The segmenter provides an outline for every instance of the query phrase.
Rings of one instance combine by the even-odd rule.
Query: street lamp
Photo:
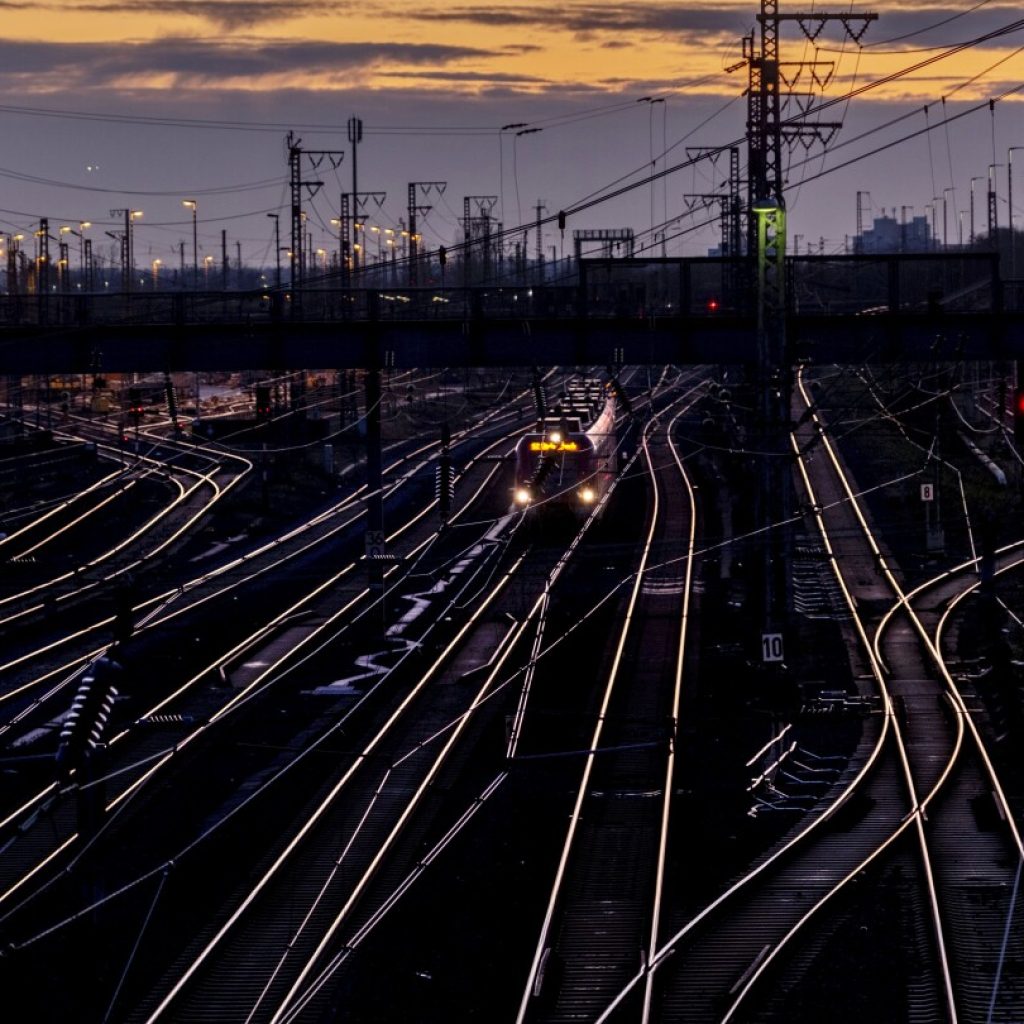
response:
[[[951,187],[944,188],[942,197],[943,201],[943,246],[944,250],[948,250],[947,221],[947,216],[946,193],[953,193],[954,209],[955,211],[955,188]]]
[[[210,267],[214,260],[212,255],[205,256],[203,261],[204,271],[204,286],[205,290],[209,291],[209,273]]]
[[[126,218],[128,235],[128,252],[129,272],[130,276],[134,276],[134,254],[133,225],[135,220],[143,216],[143,210],[129,210]]]
[[[154,291],[159,287],[159,279],[158,277],[159,269],[162,264],[162,260],[159,257],[152,260],[152,276]]]
[[[183,207],[190,209],[192,213],[193,243],[193,287],[198,289],[198,266],[197,243],[197,200],[193,199],[184,199],[182,202]]]
[[[364,239],[366,226],[364,221],[353,219],[353,254],[352,269],[354,273],[358,269],[360,262],[360,257],[365,263],[365,248],[364,244],[359,242],[360,236],[359,232],[362,231]]]
[[[126,208],[110,210],[110,216],[124,216],[124,231],[121,239],[123,288],[126,293],[131,291],[131,285],[134,272],[133,235],[132,227],[135,220],[143,216],[143,211]],[[106,233],[112,237],[118,238],[110,232]]]
[[[972,247],[976,239],[975,221],[974,204],[974,182],[985,180],[984,176],[975,176],[970,179],[970,243]]]
[[[59,229],[60,237],[69,234],[76,236],[81,240],[81,233],[66,225],[62,225]],[[82,255],[82,268],[84,277],[84,245],[79,247]],[[65,274],[69,273],[69,260],[62,269]],[[61,244],[63,249],[64,245],[62,240]]]
[[[338,266],[343,275],[345,270],[344,263],[345,259],[343,231],[343,222],[341,218],[330,218],[330,224],[338,229],[338,236],[339,246],[338,253],[339,255]]]
[[[87,291],[92,291],[93,280],[92,240],[85,237],[85,231],[92,227],[92,223],[86,220],[79,223],[79,227],[81,266],[84,279],[84,286]]]

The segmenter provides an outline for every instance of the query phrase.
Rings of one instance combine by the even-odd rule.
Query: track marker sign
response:
[[[784,658],[783,633],[763,633],[761,638],[762,656],[762,662],[782,662]]]
[[[934,499],[934,484],[930,483],[925,483],[920,485],[920,497],[922,502],[932,502]]]
[[[365,558],[370,559],[378,559],[385,555],[385,534],[383,530],[367,530],[364,535]]]

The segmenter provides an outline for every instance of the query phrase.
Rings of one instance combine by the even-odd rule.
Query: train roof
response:
[[[586,430],[599,418],[610,400],[614,400],[614,396],[609,393],[605,384],[593,378],[570,382],[565,391],[553,405],[544,419],[545,425],[556,426],[565,423],[567,429],[578,431]]]

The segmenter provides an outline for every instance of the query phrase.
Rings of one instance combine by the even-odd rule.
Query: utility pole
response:
[[[538,199],[535,208],[535,253],[536,271],[538,282],[543,283],[544,279],[544,259],[542,233],[542,223],[543,215],[547,210],[543,200]]]
[[[222,229],[221,233],[222,265],[222,290],[227,290],[228,283],[229,265],[227,251],[226,229]]]
[[[421,193],[425,199],[434,191],[439,195],[443,194],[447,186],[447,182],[440,181],[409,182],[407,200],[409,245],[408,254],[408,284],[414,288],[418,283],[418,254],[420,237],[418,233],[417,222],[417,214],[425,215],[431,211],[432,205],[419,205],[417,198]]]
[[[124,230],[120,233],[107,232],[108,236],[118,241],[120,249],[120,264],[122,280],[122,289],[126,294],[131,292],[131,275],[129,271],[129,232],[131,222],[130,218],[131,210],[124,208],[110,210],[110,216],[124,216]]]
[[[347,123],[347,137],[351,146],[352,158],[352,242],[352,272],[358,271],[359,259],[359,246],[358,221],[359,199],[357,173],[357,155],[358,145],[362,138],[362,131],[363,127],[361,119],[352,116]]]
[[[997,208],[996,179],[995,171],[1001,164],[993,163],[988,165],[988,191],[987,195],[988,215],[988,238],[990,247],[995,250],[997,246],[996,232],[998,227]],[[994,106],[994,100],[989,102]]]
[[[740,155],[739,147],[733,146],[729,150],[729,208],[728,212],[726,234],[728,238],[728,254],[735,259],[742,254],[742,223],[740,190],[741,186]]]
[[[482,240],[483,266],[485,270],[489,259],[488,247],[489,243],[489,220],[491,212],[499,200],[497,196],[474,195],[464,197],[464,209],[463,214],[464,230],[463,274],[464,286],[468,288],[471,281],[471,249],[474,235],[473,230],[475,224],[478,229]]]
[[[278,291],[281,289],[281,256],[280,233],[280,216],[276,213],[267,213],[267,217],[273,219],[274,223],[275,276],[275,286]]]
[[[341,274],[342,287],[348,288],[351,284],[351,273],[353,266],[352,239],[352,223],[349,194],[343,192],[340,196],[339,222]]]
[[[333,169],[337,169],[344,157],[344,151],[306,150],[301,148],[301,139],[296,139],[293,132],[288,132],[287,139],[290,189],[290,216],[291,220],[290,257],[290,286],[293,290],[292,309],[297,310],[300,300],[296,292],[300,292],[304,281],[306,262],[306,242],[304,221],[303,198],[306,193],[312,199],[323,185],[321,181],[304,179],[302,175],[303,157],[309,160],[315,171],[326,158]],[[355,150],[353,146],[353,173],[355,173]],[[353,118],[349,123],[351,140],[352,122]],[[361,138],[361,122],[359,122],[359,134]]]
[[[864,197],[870,197],[870,192],[857,190],[856,195],[856,236],[854,248],[855,253],[859,253],[863,252],[863,238],[865,229],[864,220]]]
[[[191,210],[192,218],[192,241],[193,245],[192,250],[193,254],[192,283],[193,290],[198,290],[199,282],[198,244],[197,239],[197,211],[198,203],[196,199],[183,199],[181,205]],[[184,266],[182,266],[182,284],[184,288]]]
[[[780,59],[780,23],[794,20],[812,45],[828,21],[840,21],[848,35],[857,41],[878,14],[780,13],[778,0],[760,0],[759,42],[753,33],[743,38],[743,54],[749,70],[747,119],[748,167],[748,250],[755,256],[758,339],[758,362],[754,370],[757,448],[762,452],[755,525],[760,545],[762,648],[764,661],[781,661],[782,640],[788,628],[792,605],[790,573],[792,531],[788,524],[792,502],[792,460],[789,448],[789,426],[791,419],[792,359],[786,339],[786,272],[785,253],[786,219],[781,146],[827,144],[841,124],[781,117],[780,84],[796,83],[798,76],[807,73],[815,84],[824,88],[835,67],[828,61],[784,62]],[[780,656],[769,655],[765,639],[778,637]],[[801,110],[810,109],[796,98]]]
[[[243,284],[241,244],[240,240],[236,240],[236,262],[237,272],[236,285],[238,289],[242,289]]]
[[[49,294],[49,241],[48,218],[40,218],[40,226],[35,235],[39,240],[37,256],[37,271],[36,275],[37,303],[39,311],[40,323],[46,323]]]
[[[302,151],[299,145],[300,140],[296,140],[290,131],[287,136],[290,192],[291,239],[289,255],[290,263],[290,285],[293,290],[301,288],[302,282],[301,277],[303,236],[302,215],[302,188],[301,161]]]
[[[1013,208],[1012,165],[1012,152],[1024,149],[1024,146],[1010,146],[1007,152],[1008,208],[1008,216],[1010,243],[1010,255],[1011,277],[1016,277],[1016,247]]]

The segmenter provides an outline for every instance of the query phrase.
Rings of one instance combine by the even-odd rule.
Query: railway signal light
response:
[[[438,247],[438,261],[440,266],[443,267],[446,265],[447,259],[447,250],[443,245]]]
[[[271,415],[271,410],[270,387],[263,385],[257,385],[255,389],[255,413],[257,422],[264,422],[269,420]]]
[[[136,424],[141,420],[144,412],[140,389],[130,387],[128,401],[128,412]]]
[[[66,771],[81,769],[99,749],[118,691],[114,683],[123,670],[120,664],[112,658],[104,655],[95,660],[85,671],[61,730],[57,754],[58,767]]]
[[[1015,388],[1013,400],[1013,417],[1014,439],[1018,446],[1024,446],[1024,386]]]

